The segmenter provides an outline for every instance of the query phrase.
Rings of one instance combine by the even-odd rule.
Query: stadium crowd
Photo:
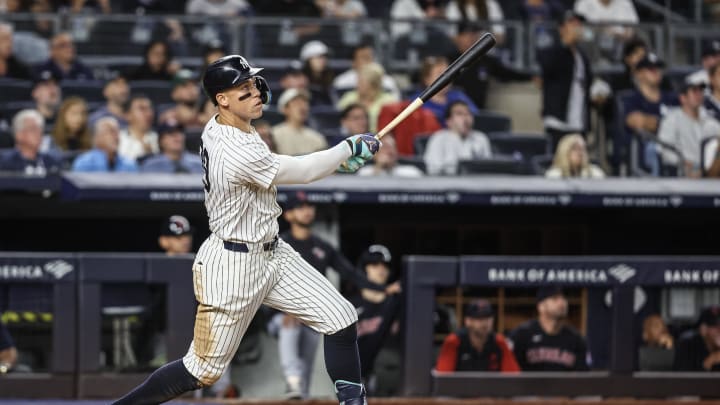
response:
[[[298,53],[279,58],[281,65],[266,70],[275,97],[257,126],[274,152],[299,155],[325,148],[350,134],[378,130],[488,29],[498,38],[498,50],[461,75],[451,88],[444,89],[393,131],[375,165],[362,171],[361,175],[421,176],[478,173],[532,174],[555,178],[627,175],[714,177],[720,175],[717,141],[720,136],[720,40],[704,40],[697,71],[688,75],[667,77],[665,64],[635,24],[653,21],[658,17],[637,8],[630,0],[534,0],[503,2],[492,0],[396,0],[392,2],[347,0],[246,1],[242,0],[138,1],[4,1],[0,3],[8,21],[0,22],[0,80],[5,90],[0,98],[0,169],[38,175],[57,170],[89,171],[198,172],[201,168],[194,153],[203,125],[215,112],[198,87],[203,66],[229,52],[229,23],[257,17],[304,16],[332,22],[378,18],[388,21],[390,38],[401,51],[417,42],[417,21],[442,22],[437,26],[428,24],[422,34],[427,45],[418,49],[416,68],[385,71],[377,44],[360,37],[341,47],[327,45],[327,27],[318,23],[296,24],[284,33],[271,35],[257,27],[258,44],[293,44]],[[489,77],[502,81],[535,82],[542,94],[541,126],[532,137],[511,132],[511,119],[502,112],[486,110]],[[92,16],[115,15],[147,16],[132,25],[130,42],[143,46],[142,62],[115,66],[91,64],[99,45],[88,48],[88,38],[117,23],[113,20],[93,25]],[[534,47],[538,69],[518,69],[502,55],[511,35],[504,22],[514,19],[536,30]],[[214,32],[203,36],[185,27],[182,15],[224,18],[203,28]],[[623,68],[621,73],[607,74],[594,71],[605,63]],[[718,18],[715,3],[707,2],[704,15],[709,22]],[[69,16],[66,25],[49,24],[47,15]],[[330,60],[342,60],[349,69],[338,68]],[[585,44],[595,41],[602,45],[589,51]],[[100,46],[123,48],[123,43],[105,43]],[[677,14],[687,13],[683,6],[675,5]],[[601,118],[593,124],[591,111]]]

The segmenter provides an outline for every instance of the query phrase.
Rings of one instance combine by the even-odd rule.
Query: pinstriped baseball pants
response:
[[[196,316],[193,340],[183,362],[188,371],[205,385],[212,385],[220,376],[233,357],[247,328],[260,305],[264,304],[293,316],[319,333],[330,334],[337,332],[357,321],[356,309],[333,286],[323,275],[311,266],[289,245],[280,239],[275,251],[262,251],[262,244],[248,244],[249,253],[235,252],[224,249],[222,240],[212,234],[202,245],[196,256],[193,266],[193,279],[195,295],[199,304]]]

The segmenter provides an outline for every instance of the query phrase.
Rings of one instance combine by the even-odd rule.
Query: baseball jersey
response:
[[[276,200],[277,189],[272,183],[279,169],[279,160],[269,149],[254,129],[250,134],[235,127],[219,124],[215,115],[206,125],[201,138],[200,154],[203,166],[203,183],[205,191],[205,204],[209,219],[209,230],[222,240],[258,243],[271,241],[278,233],[277,217],[281,214],[281,209]]]
[[[703,365],[706,358],[710,355],[703,337],[699,334],[697,330],[691,330],[682,334],[676,342],[673,366],[673,371],[707,371]],[[715,363],[709,371],[720,371],[720,363]]]
[[[357,330],[358,340],[358,348],[361,362],[361,375],[366,377],[372,373],[377,356],[383,347],[397,349],[401,346],[399,324],[396,320],[401,310],[402,295],[396,294],[387,296],[382,302],[376,303],[367,300],[360,294],[350,298],[350,302],[354,305],[358,314]]]
[[[472,346],[467,329],[463,328],[449,335],[444,340],[436,365],[436,370],[445,372],[458,371],[492,371],[513,372],[520,371],[518,364],[504,337],[500,334],[492,333],[488,336],[480,352]]]
[[[511,333],[509,337],[513,345],[513,351],[517,361],[522,370],[527,371],[585,371],[589,369],[587,361],[587,346],[582,336],[568,326],[563,326],[558,334],[550,335],[544,332],[536,318],[521,325]]]

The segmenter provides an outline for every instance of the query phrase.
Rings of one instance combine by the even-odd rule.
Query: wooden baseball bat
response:
[[[495,37],[490,33],[486,33],[468,49],[463,54],[450,64],[432,84],[428,87],[410,104],[389,123],[376,134],[376,138],[380,139],[389,132],[391,131],[401,122],[451,82],[466,68],[475,63],[478,59],[486,54],[493,48],[496,43]]]

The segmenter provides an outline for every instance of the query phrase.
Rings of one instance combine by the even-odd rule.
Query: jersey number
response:
[[[206,192],[210,192],[209,168],[209,155],[207,151],[201,141],[200,146],[200,153],[204,174],[203,178],[203,182],[204,188]]]

